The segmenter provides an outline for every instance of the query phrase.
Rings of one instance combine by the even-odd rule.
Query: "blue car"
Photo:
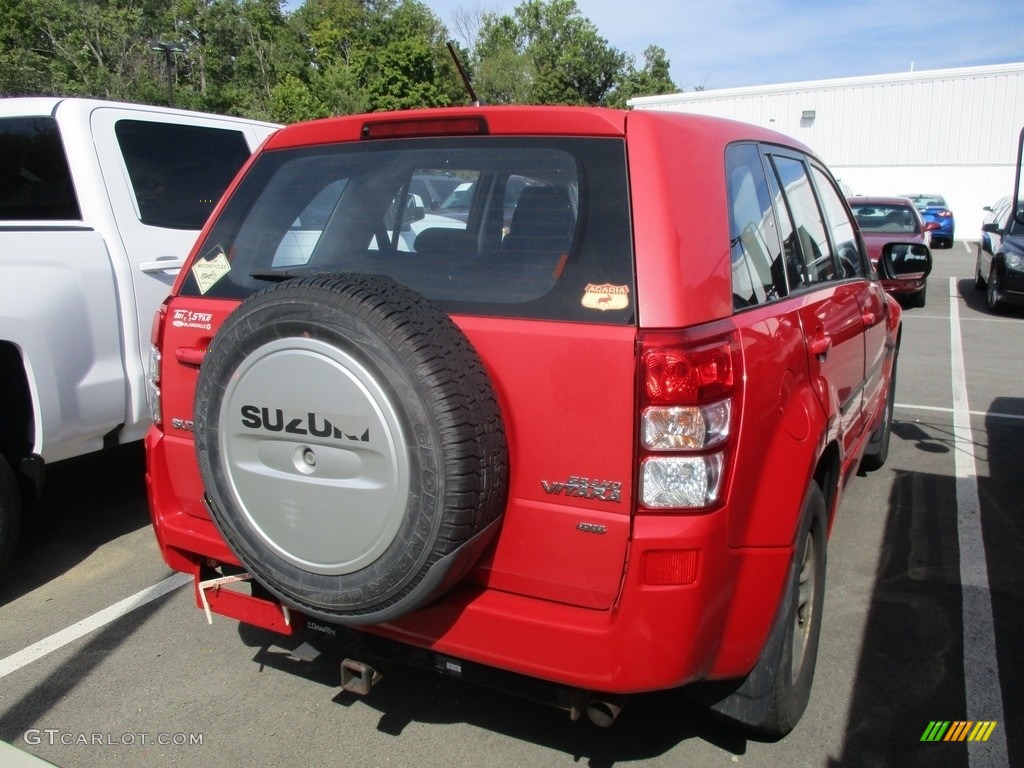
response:
[[[901,196],[910,199],[921,214],[926,225],[933,222],[940,226],[931,232],[932,247],[942,247],[951,248],[954,240],[954,216],[941,195],[925,194],[906,194]]]

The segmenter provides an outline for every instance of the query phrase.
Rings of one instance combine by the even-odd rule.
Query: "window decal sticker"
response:
[[[582,306],[588,309],[595,309],[603,311],[610,310],[621,310],[629,307],[629,288],[625,285],[618,285],[604,284],[600,285],[588,284],[585,289],[584,295],[582,299]]]
[[[205,293],[231,270],[231,266],[223,251],[219,251],[213,259],[200,259],[193,266],[191,270],[201,294]]]

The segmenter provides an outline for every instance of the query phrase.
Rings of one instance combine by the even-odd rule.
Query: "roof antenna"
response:
[[[478,97],[464,68],[456,50],[454,42],[448,41],[446,45],[467,91],[471,99],[471,106],[477,107],[481,106],[481,102]]]

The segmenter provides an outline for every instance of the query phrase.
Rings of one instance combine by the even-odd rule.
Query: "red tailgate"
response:
[[[499,395],[509,444],[511,473],[509,500],[501,530],[491,551],[483,559],[471,578],[491,588],[584,607],[604,609],[613,605],[620,586],[630,533],[634,444],[635,329],[630,327],[521,321],[514,324],[492,319],[462,316],[455,318],[483,358]]]

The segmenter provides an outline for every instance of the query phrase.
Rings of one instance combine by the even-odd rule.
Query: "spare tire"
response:
[[[438,597],[466,573],[495,534],[506,502],[508,469],[507,441],[495,392],[476,350],[448,316],[424,297],[382,276],[339,275],[289,280],[250,296],[229,316],[209,348],[199,373],[194,406],[195,445],[210,515],[229,546],[256,581],[287,604],[311,616],[350,626],[391,621]]]

